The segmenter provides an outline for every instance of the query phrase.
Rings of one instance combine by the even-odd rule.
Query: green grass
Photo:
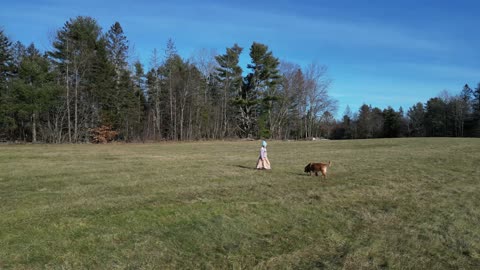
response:
[[[269,141],[269,155],[273,171],[254,171],[260,142],[217,142],[95,145],[0,145],[0,269],[173,269],[333,269],[480,269],[480,143],[479,139],[422,138],[343,141],[289,142]],[[302,170],[308,162],[332,160],[327,181],[305,175]]]

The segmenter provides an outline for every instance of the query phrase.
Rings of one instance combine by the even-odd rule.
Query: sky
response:
[[[77,16],[89,16],[95,18],[105,33],[117,20],[121,25],[129,41],[131,59],[139,59],[147,69],[154,48],[163,53],[168,39],[173,40],[180,55],[187,59],[202,49],[213,50],[220,54],[236,43],[244,48],[240,64],[245,71],[249,61],[248,50],[253,42],[263,43],[282,61],[294,63],[304,67],[312,62],[328,67],[327,77],[332,81],[328,92],[339,104],[336,116],[340,119],[347,106],[355,113],[363,103],[384,109],[389,105],[397,110],[401,107],[406,111],[417,102],[422,103],[446,90],[453,95],[458,94],[466,83],[475,88],[480,81],[480,15],[480,1],[406,0],[399,1],[371,0],[330,1],[284,0],[256,1],[252,0],[236,1],[204,0],[149,1],[93,0],[73,1],[61,0],[30,0],[14,1],[0,0],[0,26],[12,41],[20,41],[27,45],[33,42],[40,50],[50,50],[56,32],[68,20]]]

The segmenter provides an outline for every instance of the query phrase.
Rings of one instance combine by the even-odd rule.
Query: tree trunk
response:
[[[78,90],[79,82],[78,73],[78,69],[76,69],[75,72],[75,94],[74,113],[74,141],[77,142],[78,138]]]
[[[32,115],[32,142],[35,143],[37,142],[36,124],[36,116],[35,111]]]
[[[183,141],[183,129],[184,113],[184,109],[185,109],[184,105],[182,105],[180,115],[180,140]]]
[[[222,108],[223,112],[222,119],[223,117],[223,122],[222,137],[223,139],[226,135],[227,131],[227,93],[229,85],[229,81],[227,77],[227,82],[225,85],[223,101]]]
[[[158,138],[160,139],[162,138],[161,131],[161,120],[160,107],[160,103],[157,99],[156,101],[155,104],[155,127],[158,132]]]
[[[169,94],[170,112],[170,137],[173,141],[175,135],[174,128],[175,128],[174,123],[173,104],[173,94],[172,83],[172,79],[171,75],[172,73],[170,69],[169,74]]]
[[[71,129],[71,125],[70,106],[70,99],[69,94],[70,96],[69,79],[69,65],[67,61],[66,70],[66,91],[67,89],[66,96],[67,113],[68,129],[68,137],[69,143],[72,143]],[[67,40],[67,55],[68,53],[68,46],[69,48],[68,38]]]
[[[125,142],[128,142],[129,136],[129,126],[128,115],[126,118],[126,129]]]
[[[188,140],[193,140],[191,139],[195,136],[193,136],[192,119],[192,111],[194,110],[190,109],[189,111],[189,115],[188,130]]]

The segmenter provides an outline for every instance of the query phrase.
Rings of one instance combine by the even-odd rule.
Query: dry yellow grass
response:
[[[269,141],[269,157],[272,163],[273,171],[255,171],[254,167],[260,142],[216,142],[96,145],[0,145],[0,268],[28,269],[49,268],[78,269],[86,268],[169,269],[173,268],[192,269],[299,269],[332,268],[355,269],[391,268],[396,269],[479,269],[480,260],[480,139],[420,138],[413,139],[295,142]],[[333,161],[327,181],[303,173],[304,166],[311,161]]]

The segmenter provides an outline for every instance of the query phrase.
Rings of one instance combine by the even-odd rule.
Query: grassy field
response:
[[[480,139],[421,138],[341,141],[289,142],[271,141],[268,148],[273,171],[257,171],[253,169],[260,145],[259,141],[96,145],[0,145],[0,269],[224,269],[480,269]],[[332,160],[328,180],[304,174],[303,169],[308,162]]]

